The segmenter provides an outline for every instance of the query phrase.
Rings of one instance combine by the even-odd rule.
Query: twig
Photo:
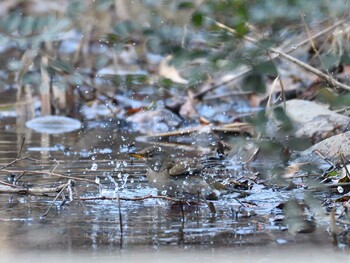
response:
[[[229,92],[221,94],[209,96],[207,96],[204,98],[202,99],[206,101],[219,99],[224,98],[236,96],[242,96],[249,95],[253,93],[253,91],[239,91],[235,92]]]
[[[157,196],[147,195],[149,196],[137,197],[133,198],[119,197],[119,200],[128,201],[140,201],[148,199],[161,199],[174,202],[180,202],[180,200],[165,196]],[[118,198],[116,197],[112,197],[100,196],[98,197],[80,197],[81,200],[85,201],[104,200],[115,200]]]
[[[30,155],[27,155],[27,156],[19,158],[17,158],[6,164],[4,164],[1,168],[0,166],[0,170],[2,170],[7,167],[14,164],[15,163],[19,161],[27,159]]]
[[[122,219],[121,204],[119,194],[117,197],[118,209],[119,215],[119,219],[120,235],[120,247],[122,247],[123,241],[123,223]]]
[[[70,179],[67,184],[68,184],[67,188],[69,196],[69,201],[73,201],[73,189],[72,185],[73,187],[73,183]]]
[[[316,154],[322,159],[330,165],[335,167],[335,165],[331,160],[329,157],[327,157],[318,150],[313,150],[315,151],[311,152]]]
[[[1,185],[5,185],[7,187],[0,187],[0,193],[8,193],[25,195],[42,196],[48,196],[48,193],[55,193],[61,191],[61,190],[65,185],[65,184],[54,187],[49,188],[45,187],[37,187],[27,188],[1,182],[0,183]]]
[[[184,236],[185,220],[185,214],[184,210],[183,203],[180,204],[181,214],[181,226],[179,230],[179,244],[183,244],[184,242]]]
[[[247,67],[243,69],[234,76],[227,80],[223,81],[222,82],[215,85],[211,85],[210,87],[195,94],[194,95],[193,97],[196,98],[200,98],[204,96],[207,93],[211,91],[216,89],[221,86],[224,86],[242,77],[248,73],[252,70],[252,67]]]
[[[349,180],[350,179],[350,175],[346,162],[348,162],[348,161],[345,157],[343,153],[341,153],[340,156],[341,162],[346,172],[346,176]]]
[[[16,184],[20,178],[24,175],[25,175],[25,172],[22,172],[18,177],[14,179],[14,184]]]
[[[292,62],[309,71],[313,73],[319,77],[325,80],[330,85],[334,87],[335,87],[350,91],[350,87],[349,86],[342,83],[331,77],[317,69],[285,53],[274,48],[269,48],[270,51],[277,54],[286,59]]]
[[[65,184],[56,196],[52,202],[52,203],[45,213],[41,216],[44,217],[49,213],[49,212],[53,206],[55,202],[58,198],[69,185],[70,183],[71,185],[70,179],[67,184]]]
[[[252,67],[246,67],[246,68],[237,73],[237,74],[228,80],[222,82],[212,86],[194,95],[194,98],[198,98],[202,97],[207,93],[231,82],[242,77],[248,73],[252,70]],[[300,42],[292,47],[289,48],[284,52],[288,54],[293,51],[298,47],[306,44],[309,43],[310,39],[315,39],[325,34],[347,21],[347,19],[344,19],[339,21],[333,25],[319,32]],[[218,26],[221,28],[225,29],[234,34],[236,34],[236,31],[229,27],[210,18],[206,18],[212,21]],[[274,59],[278,56],[276,55],[271,59]],[[256,43],[256,40],[253,41]]]
[[[350,221],[346,221],[341,219],[336,219],[337,222],[343,224],[350,225]]]
[[[0,184],[3,185],[14,188],[18,188],[16,189],[21,188],[22,188],[22,187],[8,183],[0,181]]]
[[[350,110],[350,109],[349,105],[348,107],[345,107],[341,109],[335,110],[333,111],[340,114],[349,110]]]
[[[273,107],[274,102],[273,101],[273,97],[272,99],[276,86],[277,86],[277,82],[280,78],[279,74],[274,80],[272,84],[269,92],[268,97],[266,104],[266,110],[265,114],[267,117],[271,114]]]
[[[25,141],[25,137],[23,137],[22,140],[19,152],[18,153],[16,159],[19,159],[21,155],[24,145]]]
[[[53,173],[59,165],[60,164],[59,161],[57,161],[56,159],[54,160],[56,163],[55,167],[51,170],[51,173]]]
[[[82,201],[79,194],[78,186],[75,185],[74,189],[73,187],[72,189],[73,199],[78,201],[78,203],[82,206],[84,210],[86,210],[86,206],[85,205]]]
[[[324,190],[324,188],[335,188],[339,186],[343,187],[344,186],[350,186],[350,183],[334,183],[332,184],[326,184],[318,186],[310,187],[307,188],[307,190],[313,191]]]
[[[4,169],[0,169],[0,174],[1,172],[14,173],[24,173],[22,172],[29,174],[47,174],[58,177],[75,180],[78,181],[83,181],[98,185],[95,181],[84,178],[82,178],[70,176],[65,175],[51,172],[38,171],[34,170],[35,171],[23,170],[14,170]]]
[[[286,53],[275,48],[267,48],[267,50],[280,56],[292,62],[309,71],[313,73],[319,77],[327,81],[331,86],[339,88],[346,90],[350,90],[350,87],[338,81],[317,69],[303,62],[298,59],[291,56]],[[214,20],[213,20],[215,24],[221,28],[222,28],[233,34],[237,34],[235,30],[225,25]],[[257,41],[257,40],[251,37],[245,35],[244,39],[258,46],[260,46]]]
[[[278,75],[277,77],[280,84],[281,89],[281,93],[276,100],[277,102],[282,96],[283,104],[283,108],[285,112],[286,108],[286,94],[284,85],[281,77]],[[273,59],[271,55],[269,51],[268,54],[268,55],[272,64],[273,62],[274,64]],[[277,66],[276,69],[278,72]]]
[[[309,28],[305,22],[304,15],[302,14],[300,14],[301,19],[306,32],[310,43],[312,48],[316,55],[316,56],[319,60],[322,65],[323,68],[329,76],[330,76],[329,72],[327,68],[324,63],[323,59],[322,59],[320,54],[313,40],[312,38],[311,40],[311,33],[309,29]]]

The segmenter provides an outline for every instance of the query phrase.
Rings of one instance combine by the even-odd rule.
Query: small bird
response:
[[[191,159],[187,158],[182,160],[177,160],[161,147],[159,146],[150,146],[137,153],[130,153],[130,156],[145,160],[148,167],[147,173],[146,175],[150,186],[156,188],[159,194],[165,195],[171,197],[180,197],[197,196],[199,195],[208,199],[217,199],[218,191],[212,188],[204,179],[200,174],[205,169],[205,165],[196,159]]]

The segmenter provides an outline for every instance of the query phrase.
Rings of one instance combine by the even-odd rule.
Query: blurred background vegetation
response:
[[[307,31],[315,33],[340,20],[347,18],[348,2],[343,0],[321,1],[288,0],[284,1],[235,0],[217,1],[206,0],[186,1],[114,0],[74,1],[4,0],[0,13],[0,50],[1,54],[0,75],[0,92],[4,95],[0,102],[4,108],[11,102],[16,102],[18,115],[25,115],[25,119],[30,119],[41,111],[42,115],[52,114],[74,116],[81,114],[83,105],[97,101],[110,104],[109,110],[120,103],[117,95],[142,101],[144,94],[148,95],[162,91],[162,96],[177,96],[191,89],[199,100],[210,86],[237,87],[236,78],[231,76],[237,74],[244,78],[239,87],[244,92],[262,94],[266,92],[266,78],[273,78],[279,74],[275,63],[266,59],[267,47],[278,47],[282,49],[298,49],[294,54],[304,61],[311,62],[313,54],[310,50],[310,44],[304,49],[294,46],[300,41],[308,38]],[[346,43],[349,29],[345,24],[340,34],[325,35],[314,42],[323,57],[326,69],[335,68],[348,59]],[[235,31],[235,34],[218,25],[217,21]],[[245,41],[246,35],[256,40],[255,44]],[[335,94],[321,97],[327,100],[334,99]],[[134,108],[134,105],[121,106]],[[164,68],[162,63],[168,63]]]

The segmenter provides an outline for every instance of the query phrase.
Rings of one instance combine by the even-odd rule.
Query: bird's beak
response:
[[[129,156],[138,158],[142,159],[140,158],[144,158],[144,156],[140,154],[136,153],[129,153]]]

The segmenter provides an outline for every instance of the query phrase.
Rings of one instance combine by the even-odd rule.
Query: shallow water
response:
[[[181,206],[172,204],[168,200],[148,199],[141,201],[120,201],[120,208],[116,200],[100,200],[88,201],[80,200],[79,197],[97,197],[101,195],[125,198],[139,197],[155,194],[155,190],[148,187],[145,177],[145,165],[141,162],[132,162],[126,155],[129,145],[135,142],[135,135],[119,129],[95,129],[79,135],[75,133],[60,135],[50,135],[40,134],[27,129],[20,130],[10,121],[3,127],[0,134],[0,167],[15,159],[21,149],[22,137],[26,139],[21,153],[21,157],[30,155],[31,159],[21,160],[5,169],[16,170],[12,175],[19,176],[21,169],[26,171],[17,184],[26,187],[50,187],[65,183],[69,180],[48,174],[54,170],[55,173],[88,179],[93,182],[81,181],[77,180],[73,190],[74,201],[64,203],[60,197],[45,217],[42,216],[49,209],[56,194],[41,197],[13,194],[0,194],[0,218],[2,253],[10,258],[12,249],[24,251],[46,250],[53,251],[95,251],[99,257],[99,251],[139,251],[146,254],[144,249],[148,247],[150,251],[166,246],[182,248],[187,247],[193,249],[233,247],[271,247],[302,244],[312,245],[316,243],[326,246],[331,246],[331,239],[326,230],[327,224],[320,224],[314,233],[290,235],[286,230],[286,226],[272,219],[276,216],[275,207],[298,192],[276,191],[257,185],[253,194],[245,198],[236,199],[236,195],[227,195],[214,202],[217,212],[214,216],[205,204],[195,205],[185,205],[182,212]],[[11,173],[0,170],[0,181],[11,183]],[[100,187],[93,183],[97,177],[102,183]],[[71,258],[85,256],[78,253]],[[116,256],[107,253],[107,258]],[[44,174],[34,174],[36,170]],[[143,146],[136,141],[137,146]],[[89,149],[83,151],[84,146]]]

